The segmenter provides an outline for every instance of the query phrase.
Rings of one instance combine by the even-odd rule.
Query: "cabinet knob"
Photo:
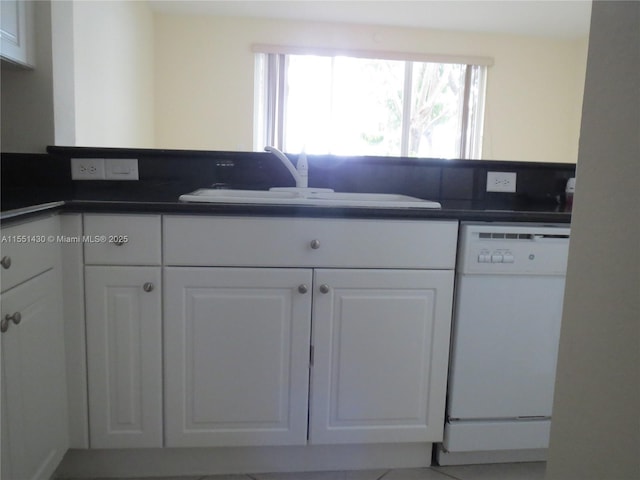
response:
[[[1,260],[0,259],[0,263],[4,269],[9,269],[11,265],[11,257],[7,256],[3,256]]]
[[[21,322],[21,316],[20,312],[16,312],[12,315],[8,315],[7,313],[6,318],[9,320],[13,321],[14,324],[17,325]]]
[[[11,315],[10,314],[6,314],[4,318],[0,321],[0,332],[3,333],[7,331],[10,325],[11,320],[15,325],[18,325],[21,321],[21,314],[18,312],[16,312]]]
[[[146,282],[143,286],[143,290],[146,292],[150,292],[154,290],[154,284],[150,282]]]
[[[319,289],[321,293],[325,294],[329,293],[330,289],[329,285],[323,284],[321,285],[320,285]]]
[[[320,247],[320,241],[316,239],[315,239],[310,242],[310,247],[313,249],[319,249]]]
[[[298,286],[298,292],[302,294],[306,294],[308,291],[308,287],[306,284],[302,284]]]
[[[125,242],[121,240],[118,240],[113,242],[115,246],[120,246],[124,245]]]

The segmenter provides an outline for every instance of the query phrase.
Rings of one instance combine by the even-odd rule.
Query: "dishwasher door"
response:
[[[523,275],[459,274],[456,289],[455,321],[454,325],[448,394],[448,419],[477,420],[485,419],[492,420],[513,418],[550,417],[552,412],[554,384],[565,280],[564,275]]]

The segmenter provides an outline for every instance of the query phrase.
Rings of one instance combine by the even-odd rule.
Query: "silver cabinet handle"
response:
[[[308,287],[306,284],[302,284],[298,286],[298,292],[302,294],[306,294],[308,291]]]
[[[319,249],[320,247],[320,241],[316,239],[315,239],[310,242],[310,247],[313,249]]]
[[[330,289],[329,285],[323,284],[321,285],[320,285],[319,289],[321,293],[325,294],[329,293]]]
[[[15,314],[9,315],[11,314],[6,314],[4,318],[0,321],[0,332],[3,333],[7,331],[10,325],[11,320],[16,325],[18,325],[21,321],[21,314],[18,312],[13,313]]]
[[[150,292],[154,290],[154,284],[150,282],[146,282],[143,286],[143,290],[146,292]]]
[[[11,262],[11,257],[7,256],[3,256],[1,260],[0,259],[0,263],[4,269],[9,269],[11,265],[12,261]]]

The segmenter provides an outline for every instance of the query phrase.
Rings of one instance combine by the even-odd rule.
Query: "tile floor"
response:
[[[542,462],[524,463],[437,467],[417,469],[374,470],[358,471],[316,472],[298,473],[273,473],[238,475],[191,476],[177,477],[159,477],[140,479],[118,479],[122,480],[544,480],[546,463]]]

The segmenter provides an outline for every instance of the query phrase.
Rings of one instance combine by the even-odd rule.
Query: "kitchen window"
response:
[[[304,152],[316,154],[398,156],[449,158],[481,158],[483,115],[486,71],[492,60],[484,58],[407,56],[356,52],[349,53],[288,51],[280,54],[281,47],[256,46],[256,75],[254,131],[254,148],[259,151],[266,145],[273,145],[287,152]]]

